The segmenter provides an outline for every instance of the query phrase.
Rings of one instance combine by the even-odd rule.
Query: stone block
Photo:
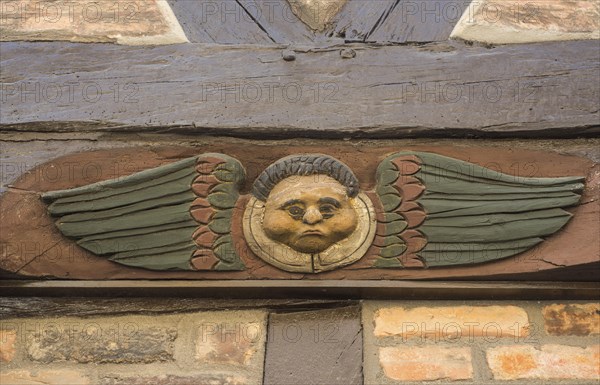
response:
[[[26,40],[62,40],[80,42],[113,42],[130,45],[153,44],[170,44],[188,42],[185,35],[166,0],[134,0],[107,2],[90,0],[66,1],[9,0],[2,3],[0,25],[1,41]]]
[[[398,305],[397,307],[381,308],[374,312],[374,336],[379,337],[386,337],[391,336],[400,337],[405,340],[410,339],[417,339],[437,341],[444,340],[452,340],[479,337],[492,341],[504,337],[510,337],[521,338],[527,336],[529,323],[528,316],[524,309],[514,306],[464,306],[442,307],[427,307],[407,308]]]
[[[93,385],[89,378],[82,372],[74,370],[60,369],[55,370],[13,370],[0,373],[0,384],[7,385],[89,385]]]
[[[202,313],[198,316],[202,319],[196,320],[195,358],[200,365],[218,365],[249,366],[263,362],[264,347],[266,334],[266,313],[262,311],[225,311],[227,312]]]
[[[117,319],[111,320],[107,319],[100,321],[74,320],[61,320],[56,322],[46,321],[35,323],[31,322],[26,328],[26,350],[28,358],[33,361],[41,363],[63,362],[64,361],[82,363],[146,363],[172,361],[174,352],[174,343],[177,336],[177,329],[173,327],[162,326],[159,321],[154,325],[147,319]]]
[[[418,347],[410,346],[399,346],[397,347],[382,347],[379,351],[379,363],[386,377],[393,380],[400,381],[408,381],[467,380],[473,378],[473,369],[470,348],[460,347],[461,348],[433,346]]]
[[[494,44],[519,43],[600,38],[600,8],[596,2],[587,0],[576,0],[570,1],[560,0],[530,0],[526,1],[512,0],[501,1],[489,0],[475,1],[468,7],[452,32],[451,37]]]
[[[213,373],[190,375],[167,375],[145,376],[141,376],[134,374],[125,376],[117,375],[100,378],[99,385],[146,385],[150,384],[155,385],[190,385],[194,384],[211,385],[245,385],[249,382],[242,376],[215,372]]]
[[[593,304],[555,304],[544,307],[542,311],[545,323],[545,329],[548,334],[558,336],[584,336],[600,334],[600,303]]]
[[[543,345],[539,350],[532,346],[522,345],[512,345],[510,346],[500,346],[488,349],[487,354],[487,362],[496,380],[536,379],[553,380],[560,379],[583,380],[593,380],[597,381],[600,377],[600,345],[585,347],[577,347],[561,345]]]
[[[16,331],[12,330],[0,330],[0,362],[11,362],[15,356],[16,348],[16,344],[17,336]]]
[[[359,309],[355,307],[336,308],[280,314],[270,314],[269,333],[265,366],[264,385],[363,385],[362,370],[363,361],[362,352],[362,332]]]

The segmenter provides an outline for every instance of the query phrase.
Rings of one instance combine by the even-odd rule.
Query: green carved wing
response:
[[[382,225],[375,244],[382,250],[374,267],[427,267],[461,265],[479,263],[510,257],[528,250],[559,230],[570,220],[572,214],[562,209],[578,204],[584,185],[585,177],[541,178],[528,178],[509,175],[463,161],[431,153],[419,152],[401,152],[387,158],[378,166],[376,191],[383,206],[383,213],[379,214],[378,220]]]
[[[124,265],[155,270],[244,270],[244,265],[236,253],[230,233],[232,212],[239,195],[238,190],[245,177],[244,169],[237,160],[222,154],[206,154],[141,172],[127,177],[106,181],[68,190],[49,192],[41,196],[45,202],[49,203],[48,212],[56,218],[56,227],[66,236],[75,240],[79,246],[95,254]]]

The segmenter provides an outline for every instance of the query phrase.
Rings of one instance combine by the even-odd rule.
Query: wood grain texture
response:
[[[509,46],[490,48],[441,43],[424,46],[355,46],[356,58],[342,59],[339,47],[298,51],[294,62],[283,61],[281,48],[206,46],[194,44],[148,48],[54,43],[2,43],[2,114],[0,121],[4,130],[96,131],[193,132],[242,136],[283,137],[287,135],[329,137],[396,137],[469,135],[484,136],[569,136],[592,135],[600,131],[600,94],[597,85],[600,81],[597,42],[582,41]]]
[[[383,21],[397,2],[396,0],[372,0],[368,1],[360,0],[348,0],[341,12],[335,18],[330,31],[326,31],[325,35],[329,37],[336,37],[341,38],[347,41],[365,41]]]
[[[251,0],[237,0],[245,10],[268,35],[273,42],[280,44],[311,45],[315,38],[315,34],[293,13],[287,0],[275,0],[271,1]]]
[[[349,144],[303,147],[299,144],[269,147],[228,144],[224,142],[203,148],[170,147],[145,149],[141,148],[91,152],[68,156],[44,165],[19,180],[12,190],[2,196],[0,206],[4,226],[0,235],[4,251],[0,263],[2,269],[28,276],[51,276],[59,278],[104,279],[224,279],[221,272],[154,272],[120,266],[76,247],[57,231],[38,196],[39,192],[75,187],[110,178],[109,172],[61,179],[39,177],[49,170],[63,169],[71,164],[91,164],[101,170],[111,170],[115,164],[129,163],[128,171],[155,167],[217,148],[241,161],[249,170],[248,178],[240,192],[247,193],[257,174],[274,161],[287,155],[304,152],[328,153],[346,163],[357,173],[363,190],[371,190],[375,184],[375,171],[380,161],[388,155],[397,151],[398,147],[387,147],[383,144],[356,148]],[[518,175],[555,177],[587,174],[586,189],[580,206],[571,211],[575,216],[562,231],[528,252],[512,258],[480,265],[420,270],[365,271],[375,262],[368,257],[341,270],[315,275],[287,273],[266,264],[258,258],[241,242],[237,251],[247,267],[248,271],[227,273],[228,279],[367,279],[375,277],[380,279],[485,279],[534,277],[543,280],[555,273],[562,280],[583,280],[598,272],[598,214],[600,210],[598,196],[600,166],[589,159],[558,155],[553,153],[472,146],[455,147],[413,145],[403,148],[418,151],[430,151],[484,165],[492,162],[509,174],[511,169]],[[236,240],[241,238],[241,216],[237,215],[231,234]],[[236,210],[243,210],[245,202],[241,199]]]
[[[469,2],[432,0],[421,2],[390,0],[348,0],[337,14],[325,24],[325,30],[314,32],[297,14],[305,14],[308,22],[314,17],[324,16],[332,6],[325,3],[317,3],[314,8],[296,9],[286,0],[259,1],[253,0],[223,0],[200,3],[196,1],[182,0],[168,0],[183,27],[189,40],[194,43],[247,44],[267,45],[272,44],[292,44],[296,46],[311,46],[347,42],[361,42],[396,43],[446,41],[467,6]]]
[[[307,310],[314,308],[327,308],[346,307],[356,305],[356,301],[348,300],[315,299],[311,300],[290,298],[286,299],[266,299],[258,301],[236,300],[217,300],[193,298],[130,298],[126,299],[114,298],[74,298],[70,298],[10,297],[0,297],[0,317],[4,319],[30,317],[58,317],[75,315],[79,317],[120,316],[135,313],[150,315],[188,313],[206,310],[240,310],[252,308],[264,308],[274,310],[294,311]],[[9,287],[3,281],[4,288]]]
[[[468,1],[430,0],[426,1],[396,1],[388,10],[386,16],[367,37],[366,41],[404,43],[418,43],[447,40],[454,28],[469,5]]]
[[[235,0],[213,0],[209,1],[169,0],[172,10],[179,21],[189,41],[193,43],[243,44],[273,44],[273,39],[253,20],[251,15]]]

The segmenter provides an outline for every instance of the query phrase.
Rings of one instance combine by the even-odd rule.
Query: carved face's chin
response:
[[[333,243],[329,241],[322,235],[302,235],[299,239],[292,243],[288,244],[291,248],[299,252],[309,254],[313,254],[320,253],[328,249]]]

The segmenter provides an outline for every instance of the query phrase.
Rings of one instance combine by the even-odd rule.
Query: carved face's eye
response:
[[[294,205],[295,206],[290,206],[287,210],[290,216],[291,216],[295,219],[301,219],[303,216],[305,212],[306,211],[302,208]]]
[[[327,219],[333,217],[334,214],[337,209],[335,206],[328,204],[324,204],[326,205],[321,205],[319,208],[319,210],[324,219]]]

